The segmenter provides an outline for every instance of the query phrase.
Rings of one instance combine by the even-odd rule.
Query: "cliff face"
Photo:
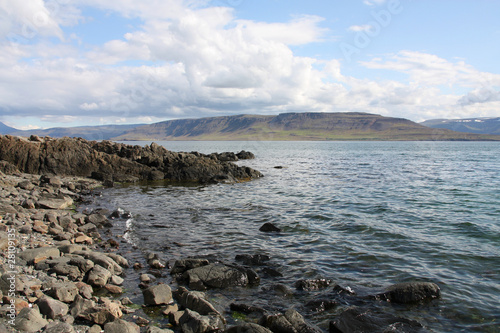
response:
[[[0,137],[0,159],[7,162],[16,167],[22,172],[34,174],[71,175],[77,176],[90,177],[101,180],[108,180],[122,182],[131,182],[141,180],[159,180],[163,179],[174,182],[186,182],[207,183],[226,182],[231,183],[261,177],[261,173],[250,168],[238,166],[217,155],[204,155],[196,153],[177,153],[169,151],[154,143],[146,147],[128,145],[106,141],[99,142],[86,140],[79,138],[64,138],[58,139],[34,137],[27,139],[7,135]]]

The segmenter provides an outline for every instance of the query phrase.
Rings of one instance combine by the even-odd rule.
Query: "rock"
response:
[[[441,294],[440,288],[437,284],[429,282],[410,282],[408,283],[402,283],[393,285],[386,289],[384,293],[377,295],[377,299],[378,298],[392,302],[397,303],[414,303],[439,298]]]
[[[171,305],[167,305],[163,310],[162,308],[162,313],[167,316],[169,316],[169,315],[179,311],[179,306],[176,304],[169,304]]]
[[[222,315],[215,308],[211,303],[206,300],[204,293],[193,291],[189,291],[185,288],[181,287],[176,291],[176,299],[180,305],[186,308],[194,311],[202,315],[216,314],[222,317]]]
[[[57,283],[52,286],[47,292],[47,294],[65,303],[72,303],[75,299],[75,298],[79,291],[77,286],[73,283],[69,282],[60,282],[62,283]]]
[[[295,286],[297,290],[310,291],[324,289],[328,287],[332,282],[331,280],[327,279],[314,279],[312,280],[300,280],[295,283]]]
[[[172,269],[171,272],[172,275],[177,274],[181,274],[187,271],[188,270],[208,265],[209,261],[206,259],[183,259],[179,260],[176,260]]]
[[[44,296],[38,300],[37,304],[39,308],[40,313],[44,315],[50,319],[55,319],[63,316],[67,314],[69,310],[69,306],[64,303],[47,296]]]
[[[158,284],[160,285],[153,286],[143,290],[144,302],[147,305],[158,305],[167,304],[171,303],[173,299],[172,297],[172,293],[171,289],[168,285],[164,284]]]
[[[62,254],[63,253],[70,254],[79,251],[83,251],[87,250],[87,248],[86,246],[71,244],[69,245],[63,245],[58,247],[58,248]]]
[[[75,281],[80,279],[83,277],[84,273],[81,272],[79,268],[73,265],[61,263],[54,266],[48,271],[51,273],[55,273],[60,276],[67,276],[70,280]]]
[[[44,333],[76,333],[76,332],[72,325],[68,323],[56,321],[51,323],[45,328]]]
[[[253,159],[255,158],[255,155],[253,153],[243,150],[236,154],[236,155],[240,160]]]
[[[73,201],[74,200],[69,197],[65,197],[61,198],[44,198],[40,199],[37,203],[40,208],[47,209],[61,210],[73,205]]]
[[[75,296],[75,301],[71,304],[70,311],[71,315],[76,318],[81,317],[85,317],[85,314],[92,311],[96,308],[96,305],[94,301],[89,299],[85,299],[79,295]]]
[[[123,312],[121,310],[121,304],[111,301],[105,298],[101,298],[102,304],[88,309],[79,315],[83,318],[97,324],[102,325],[106,323],[115,321],[123,316]]]
[[[223,328],[223,323],[219,316],[211,315],[207,316],[203,316],[193,311],[186,309],[183,315],[179,320],[181,328],[184,333],[201,333],[213,331]]]
[[[115,275],[113,275],[110,280],[111,284],[116,285],[118,286],[123,284],[124,283],[124,279],[119,276]]]
[[[29,307],[21,310],[16,319],[15,327],[18,331],[23,332],[37,332],[48,324],[48,321],[43,318],[39,311],[38,307],[29,308]]]
[[[295,310],[293,309],[288,309],[284,314],[284,315],[287,320],[294,328],[298,333],[321,333],[320,329],[313,326],[306,322],[302,315]]]
[[[87,280],[90,285],[94,286],[101,287],[105,286],[110,278],[111,278],[112,274],[110,271],[103,267],[99,265],[95,265],[93,269],[90,272]]]
[[[24,251],[19,254],[19,258],[26,261],[29,264],[33,264],[35,260],[36,261],[40,261],[40,260],[52,257],[58,257],[60,256],[60,252],[58,248],[52,247],[39,247],[41,248],[29,249]]]
[[[264,327],[254,323],[246,323],[236,326],[234,326],[226,330],[225,333],[271,333],[273,332]]]
[[[281,232],[281,229],[272,224],[273,223],[267,222],[259,228],[259,231],[264,232]]]
[[[119,294],[123,293],[123,289],[120,287],[115,285],[107,284],[104,287],[106,290],[112,294]]]
[[[267,255],[256,254],[254,255],[242,254],[244,255],[236,255],[235,260],[243,262],[243,264],[253,266],[259,266],[263,265],[272,259]]]
[[[35,185],[30,181],[29,180],[25,180],[20,182],[19,182],[17,186],[18,187],[22,188],[22,189],[30,191],[34,189]]]
[[[274,333],[298,333],[291,323],[286,319],[284,315],[280,314],[276,315],[265,315],[260,319],[259,324],[269,329]]]
[[[43,175],[40,178],[40,183],[41,185],[45,184],[56,187],[61,187],[63,184],[60,178],[55,176],[51,176]]]
[[[318,313],[322,312],[327,311],[336,307],[340,304],[339,303],[333,300],[325,299],[315,299],[305,304],[305,306],[313,311]]]
[[[68,264],[71,265],[78,267],[81,271],[81,272],[86,273],[92,269],[95,266],[93,261],[84,258],[79,256],[74,256],[69,260]]]
[[[79,295],[87,299],[91,299],[93,294],[93,288],[89,285],[83,282],[78,282],[75,284],[78,289]]]
[[[421,324],[415,321],[397,317],[387,313],[374,313],[370,310],[355,308],[354,307],[346,310],[336,319],[330,322],[329,332],[334,333],[357,332],[406,332],[404,333],[422,332],[423,328]],[[397,330],[392,330],[397,326]]]
[[[146,333],[173,333],[175,332],[169,329],[161,329],[157,327],[153,326],[149,326],[146,331]]]
[[[140,331],[140,327],[133,323],[131,323],[121,319],[117,319],[116,321],[111,322],[104,325],[104,333],[139,333]]]
[[[247,304],[239,304],[231,303],[230,306],[230,310],[247,314],[254,313],[254,312],[261,313],[265,313],[265,310],[259,307],[246,305]]]
[[[113,274],[120,275],[123,271],[121,266],[118,264],[111,258],[105,254],[97,252],[87,251],[78,251],[73,254],[78,255],[90,260],[95,264],[100,266],[111,272],[113,276]]]
[[[205,290],[208,288],[224,288],[236,286],[246,286],[250,283],[247,274],[235,268],[220,264],[210,264],[208,265],[192,269],[187,271],[183,274],[183,278],[188,282],[190,288],[196,290]]]

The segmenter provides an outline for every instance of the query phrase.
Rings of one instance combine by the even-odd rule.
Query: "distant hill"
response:
[[[457,119],[437,119],[429,120],[419,123],[432,128],[441,128],[461,132],[481,134],[487,134],[500,135],[500,116],[495,118],[479,118]]]
[[[0,134],[9,134],[13,132],[17,131],[17,129],[10,127],[1,122],[0,123]]]
[[[37,130],[19,131],[15,130],[15,132],[7,133],[12,135],[29,137],[30,135],[47,136],[58,138],[67,136],[68,137],[80,137],[89,140],[108,140],[114,137],[119,136],[129,131],[138,126],[142,126],[144,124],[138,124],[134,125],[114,125],[92,126],[71,127],[65,128],[61,127],[55,128]]]
[[[121,135],[111,138],[117,141],[150,140],[291,140],[297,141],[302,140],[444,140],[500,140],[500,136],[495,136],[461,133],[443,129],[433,129],[402,118],[385,117],[373,114],[348,112],[349,113],[286,113],[275,116],[249,115],[240,115],[193,119],[172,120],[136,127]]]

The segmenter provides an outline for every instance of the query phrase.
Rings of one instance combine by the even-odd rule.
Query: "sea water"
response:
[[[205,153],[248,150],[255,154],[255,159],[236,162],[260,170],[266,177],[249,182],[231,185],[175,186],[155,183],[114,188],[104,191],[104,197],[110,204],[131,212],[133,216],[124,226],[126,239],[139,250],[159,253],[168,260],[205,256],[232,263],[236,254],[264,254],[272,257],[268,265],[282,276],[262,274],[261,286],[210,292],[212,301],[227,309],[229,302],[239,302],[260,306],[270,311],[282,311],[293,306],[311,321],[327,331],[328,323],[346,308],[355,305],[419,321],[426,329],[436,332],[500,332],[500,144],[492,142],[157,142],[170,150]],[[367,296],[376,294],[393,284],[408,281],[433,281],[441,287],[443,297],[430,303],[402,306],[368,300]],[[329,278],[339,285],[356,293],[355,297],[342,299],[335,309],[321,313],[309,310],[304,304],[316,298],[333,297],[327,291],[301,294],[294,291],[294,283],[301,278]],[[267,221],[283,229],[281,233],[263,233],[258,230]],[[276,285],[284,286],[293,292],[276,292]]]

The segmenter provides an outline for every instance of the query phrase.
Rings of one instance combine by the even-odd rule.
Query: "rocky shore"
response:
[[[130,261],[129,250],[121,244],[120,235],[111,235],[113,224],[129,217],[129,213],[120,210],[108,211],[101,209],[82,210],[78,208],[92,200],[98,200],[99,187],[106,183],[128,180],[163,179],[179,181],[238,181],[259,177],[258,172],[231,165],[229,161],[251,157],[250,153],[238,155],[231,153],[206,155],[171,153],[153,144],[147,147],[130,146],[106,142],[95,143],[77,139],[58,140],[33,138],[29,140],[1,136],[1,156],[12,156],[0,162],[0,285],[2,304],[0,311],[0,332],[121,332],[298,332],[323,332],[293,308],[285,308],[280,312],[235,302],[225,309],[207,297],[206,291],[236,288],[259,288],[261,269],[269,259],[260,255],[237,255],[234,263],[225,263],[215,259],[199,258],[176,258],[170,263],[153,253],[141,254],[142,260]],[[399,304],[414,304],[440,298],[441,291],[435,283],[417,282],[394,285],[374,295],[360,297],[326,279],[302,279],[293,286],[299,293],[330,292],[331,297],[317,299],[306,306],[319,313],[339,307],[340,298],[349,299],[350,306],[331,318],[329,332],[423,332],[424,328],[419,322],[355,305],[384,302]],[[77,142],[77,147],[92,148],[93,158],[77,162],[77,152],[71,162],[76,168],[71,173],[71,164],[64,165],[64,154],[70,154],[61,148]],[[106,162],[119,163],[106,173]],[[276,285],[275,289],[288,293],[288,286]],[[207,177],[195,173],[210,170]],[[16,147],[17,151],[6,152],[6,147]],[[202,163],[205,167],[196,166],[192,159]],[[181,169],[174,172],[175,162]]]

